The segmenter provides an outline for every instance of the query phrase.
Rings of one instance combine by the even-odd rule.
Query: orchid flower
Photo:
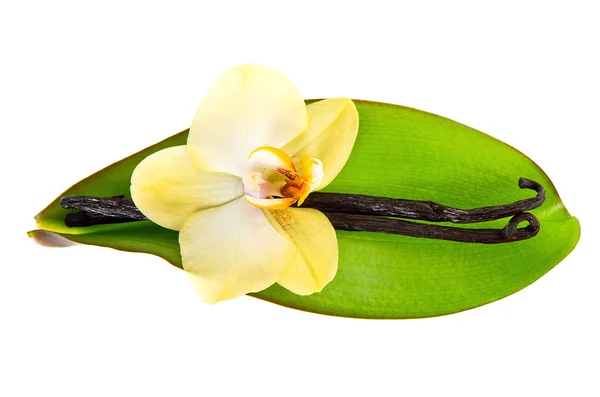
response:
[[[358,132],[358,114],[353,102],[344,98],[328,99],[306,105],[295,86],[281,73],[263,65],[245,65],[229,69],[219,78],[201,103],[190,128],[187,145],[168,148],[150,155],[137,166],[131,178],[131,193],[136,206],[151,220],[161,226],[178,231],[183,266],[202,300],[212,303],[263,290],[276,283],[297,294],[306,295],[321,291],[335,276],[338,265],[338,248],[335,230],[325,215],[315,209],[291,207],[292,203],[299,206],[311,192],[325,188],[343,168],[352,150]]]

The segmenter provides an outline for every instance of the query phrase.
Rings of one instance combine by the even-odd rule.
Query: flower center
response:
[[[245,197],[251,204],[259,208],[284,209],[297,202],[300,206],[309,194],[319,186],[324,176],[322,162],[318,159],[302,155],[300,164],[301,172],[297,171],[293,161],[283,150],[265,146],[254,150],[249,157],[249,170],[242,179],[244,186]]]

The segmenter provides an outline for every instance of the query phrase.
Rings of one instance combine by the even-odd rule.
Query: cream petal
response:
[[[271,226],[262,210],[251,206],[243,197],[223,206],[201,211],[191,216],[182,227],[179,238],[183,265],[195,287],[200,298],[209,303],[236,298],[247,293],[261,291],[278,281],[287,271],[295,259],[297,251],[294,245]]]
[[[241,176],[246,168],[249,154],[258,147],[270,146],[279,148],[299,135],[307,126],[307,113],[305,104],[298,90],[283,74],[267,66],[250,64],[232,68],[228,70],[219,78],[203,100],[193,120],[188,139],[188,148],[196,164],[205,169],[230,173]]]
[[[205,171],[198,168],[192,163],[185,146],[176,146],[159,151],[147,157],[134,170],[131,180],[131,194],[133,200],[142,213],[154,222],[166,228],[179,230],[188,217],[200,210],[225,204],[243,195],[243,185],[240,178],[230,174]]]
[[[298,254],[294,263],[283,277],[279,279],[278,283],[287,289],[299,295],[308,295],[322,290],[335,276],[338,266],[338,245],[335,230],[325,215],[315,209],[304,209],[290,208],[285,210],[274,210],[266,211],[267,217],[273,226],[283,235],[289,238],[294,244],[298,250]]]
[[[285,145],[282,149],[294,159],[296,167],[300,173],[302,154],[321,160],[323,164],[324,178],[315,190],[320,190],[326,186],[337,176],[344,166],[350,155],[357,136],[359,122],[358,113],[352,100],[344,98],[332,98],[313,103],[307,106],[309,121],[307,129],[293,140]]]

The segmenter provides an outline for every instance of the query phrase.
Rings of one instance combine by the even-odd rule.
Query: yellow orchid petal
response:
[[[247,164],[248,155],[256,148],[263,146],[281,147],[305,130],[308,121],[306,106],[297,88],[280,72],[263,65],[244,65],[229,69],[219,78],[203,100],[195,116],[191,126],[188,141],[188,147],[195,163],[202,168],[214,171],[227,172],[241,177]]]
[[[183,265],[195,287],[199,297],[209,303],[236,298],[247,293],[261,291],[278,281],[287,271],[295,259],[297,250],[292,243],[273,228],[261,209],[253,207],[242,197],[225,205],[201,211],[191,216],[182,227],[179,237]]]
[[[287,289],[299,295],[308,295],[322,290],[335,276],[338,266],[338,247],[336,234],[334,228],[324,214],[314,209],[306,209],[291,208],[281,211],[273,210],[265,211],[268,219],[275,229],[292,241],[298,250],[298,254],[294,263],[285,275],[279,279],[278,283]]]
[[[307,106],[309,122],[306,130],[292,141],[286,144],[282,149],[297,161],[296,166],[299,172],[301,167],[300,156],[304,154],[310,157],[319,159],[323,162],[324,176],[316,190],[322,189],[334,179],[342,169],[350,155],[357,136],[359,120],[358,113],[354,104],[350,99],[342,98],[332,98],[313,103]]]
[[[266,199],[260,199],[247,195],[245,195],[246,200],[255,207],[260,208],[266,209],[281,210],[286,209],[294,203],[295,199],[293,198],[288,198]]]
[[[200,210],[224,204],[240,197],[243,193],[243,186],[240,178],[230,174],[210,172],[199,169],[192,163],[185,146],[176,146],[159,151],[147,157],[134,170],[131,180],[131,194],[133,200],[142,213],[154,222],[166,228],[179,230],[189,216]]]

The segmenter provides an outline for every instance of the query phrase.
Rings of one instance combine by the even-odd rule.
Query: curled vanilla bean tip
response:
[[[546,198],[546,194],[545,190],[542,185],[535,181],[526,178],[520,177],[518,182],[518,186],[522,189],[530,189],[536,191],[537,195],[531,199],[521,200],[523,201],[527,201],[528,205],[532,209],[536,208],[540,206],[544,203]]]
[[[510,219],[507,225],[504,229],[504,234],[507,240],[514,241],[530,238],[538,234],[540,229],[540,225],[539,221],[533,214],[529,213],[522,213],[515,216]],[[528,222],[528,225],[524,228],[518,228],[518,225],[523,222]]]

